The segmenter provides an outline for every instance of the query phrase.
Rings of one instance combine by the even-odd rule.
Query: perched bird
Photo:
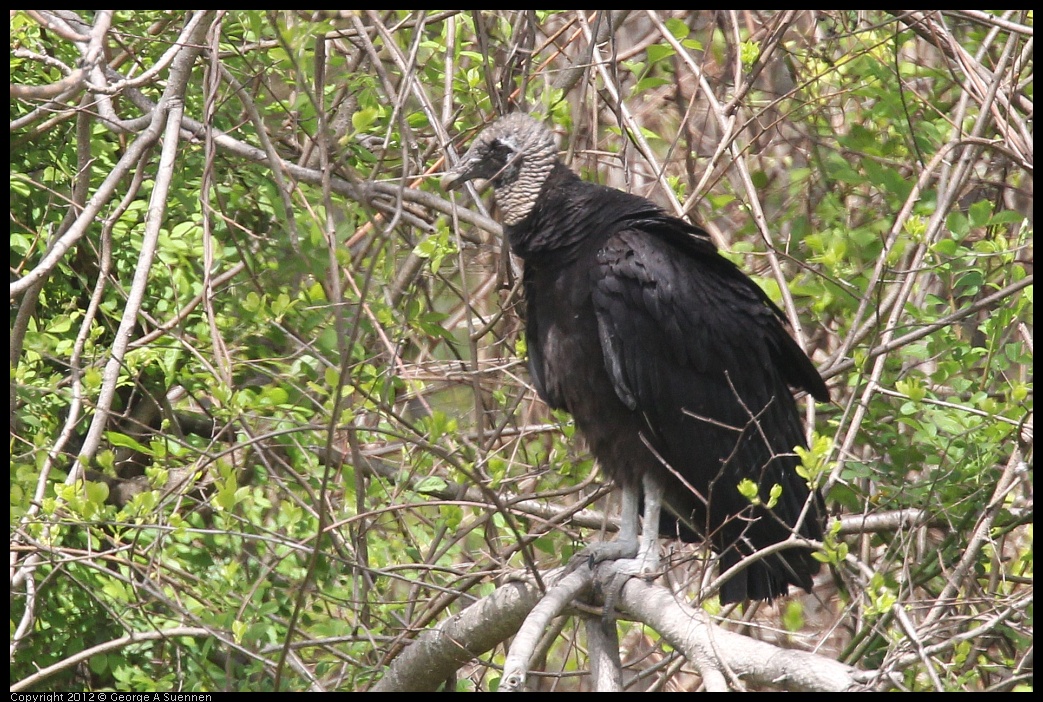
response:
[[[797,473],[794,447],[806,445],[792,388],[801,389],[826,402],[830,393],[812,363],[786,330],[784,314],[748,276],[718,252],[704,231],[667,213],[643,197],[583,181],[559,160],[551,131],[531,116],[515,112],[486,127],[442,184],[450,191],[475,178],[491,182],[511,250],[524,261],[523,287],[526,304],[526,334],[532,380],[541,398],[553,408],[569,411],[605,474],[624,490],[621,531],[617,541],[592,547],[584,554],[594,561],[637,558],[635,571],[658,568],[658,534],[690,541],[708,540],[719,555],[722,572],[764,548],[796,535],[821,540],[824,510],[821,499]],[[722,602],[775,599],[794,585],[810,591],[819,565],[807,547],[792,547],[747,563],[719,590]],[[748,499],[738,487],[746,479],[757,485],[758,500]],[[644,500],[644,532],[639,540],[638,516]],[[773,485],[782,489],[771,509]]]

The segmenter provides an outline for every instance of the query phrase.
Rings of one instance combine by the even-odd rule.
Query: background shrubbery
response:
[[[572,518],[583,507],[613,511],[566,416],[547,413],[526,377],[517,273],[486,205],[440,192],[437,176],[482,126],[506,110],[528,109],[560,128],[562,156],[585,177],[641,194],[694,219],[782,305],[833,391],[835,404],[808,409],[817,437],[806,463],[819,468],[832,513],[846,519],[829,553],[843,586],[824,576],[814,594],[757,611],[729,611],[727,627],[882,673],[877,686],[921,690],[1011,690],[1032,685],[1032,12],[967,11],[271,12],[31,11],[11,14],[11,685],[32,690],[174,690],[365,689],[417,634],[492,591],[506,571],[553,567],[600,531],[597,517]],[[639,688],[694,689],[700,681],[653,631],[624,623],[623,656]],[[545,655],[543,689],[584,688],[583,631],[568,620]],[[690,602],[698,602],[700,552],[672,544],[669,586]],[[493,689],[505,650],[499,645],[444,682],[460,689]]]

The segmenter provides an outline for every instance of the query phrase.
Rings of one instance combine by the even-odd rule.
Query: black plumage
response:
[[[511,248],[523,260],[527,342],[533,381],[540,396],[553,408],[568,410],[605,473],[624,489],[624,518],[619,546],[593,550],[596,560],[636,555],[638,495],[645,493],[645,534],[638,556],[646,566],[657,564],[656,530],[647,528],[651,518],[661,534],[693,541],[706,537],[720,555],[722,572],[752,553],[796,535],[822,539],[822,501],[797,474],[794,447],[806,445],[791,387],[806,390],[819,400],[828,400],[829,392],[810,360],[787,332],[783,313],[750,278],[719,254],[704,231],[666,213],[645,198],[583,181],[558,160],[551,132],[529,115],[512,114],[487,127],[442,185],[450,190],[475,177],[491,181]],[[750,563],[720,589],[722,602],[773,598],[786,593],[790,584],[810,590],[819,565],[807,548],[795,547]],[[755,505],[738,491],[744,478],[757,484],[761,504]],[[774,508],[766,508],[774,484],[783,488]]]

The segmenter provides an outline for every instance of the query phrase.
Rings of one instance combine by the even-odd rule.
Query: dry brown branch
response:
[[[848,689],[1008,691],[1032,687],[1034,35],[1032,10],[136,11],[12,10],[11,14],[10,340],[12,689],[120,690],[492,689],[520,670],[534,690]],[[778,302],[829,384],[834,403],[807,407],[814,468],[837,526],[820,546],[828,563],[811,596],[722,610],[710,594],[721,578],[710,551],[662,540],[668,570],[657,580],[623,587],[618,628],[607,632],[598,609],[569,591],[515,651],[510,641],[540,598],[540,586],[498,582],[519,569],[549,586],[554,569],[590,540],[614,538],[618,508],[566,416],[547,413],[527,375],[523,289],[489,199],[478,190],[450,199],[434,184],[465,143],[503,111],[528,110],[556,128],[562,158],[585,178],[645,196],[703,225],[716,243]]]

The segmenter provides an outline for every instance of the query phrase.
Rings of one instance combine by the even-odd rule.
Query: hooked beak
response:
[[[462,188],[465,183],[475,177],[475,168],[478,164],[474,161],[465,157],[458,163],[456,167],[445,174],[442,178],[440,182],[442,189],[446,191],[452,191]]]
[[[442,189],[447,192],[458,189],[462,186],[465,181],[461,174],[454,171],[452,171],[445,174],[441,179],[440,184]]]

